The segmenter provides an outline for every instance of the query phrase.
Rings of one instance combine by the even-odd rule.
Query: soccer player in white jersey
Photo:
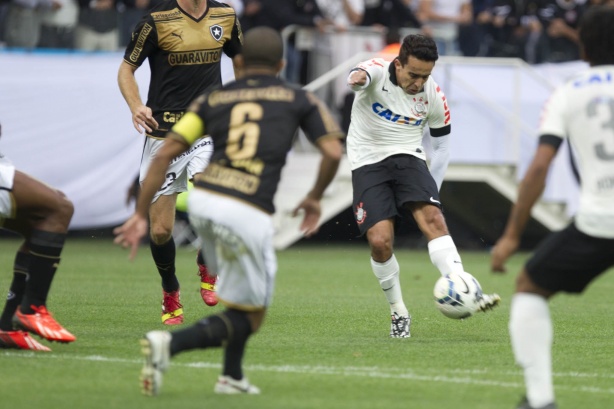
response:
[[[439,192],[449,160],[448,141],[451,128],[449,107],[444,94],[431,76],[438,54],[435,43],[431,38],[421,35],[409,35],[403,39],[398,57],[391,62],[378,58],[360,63],[349,73],[348,84],[355,94],[347,140],[347,149],[352,171],[353,193],[353,207],[360,232],[367,237],[371,250],[371,267],[391,307],[391,325],[390,336],[394,338],[406,338],[410,336],[411,317],[403,300],[399,279],[400,268],[393,252],[394,220],[397,216],[411,214],[428,240],[428,248],[431,260],[442,275],[464,271],[460,256],[450,235],[442,212]],[[433,151],[430,172],[426,162],[425,152],[422,143],[425,125],[429,126]],[[496,306],[500,299],[498,295],[485,295],[481,302],[482,311]]]
[[[526,396],[517,409],[556,409],[552,378],[552,356],[553,330],[547,301],[558,292],[581,293],[595,278],[614,265],[614,153],[614,55],[611,50],[614,39],[614,8],[594,6],[584,16],[580,26],[579,35],[584,58],[592,67],[577,75],[555,91],[545,106],[539,131],[539,143],[534,157],[519,187],[518,198],[512,209],[505,231],[493,249],[491,264],[493,271],[505,272],[504,263],[516,250],[533,206],[543,191],[547,173],[561,143],[567,139],[577,156],[581,183],[580,205],[574,221],[561,231],[552,234],[540,244],[519,274],[516,283],[516,292],[512,299],[509,327],[513,351],[517,362],[523,369],[526,387]]]

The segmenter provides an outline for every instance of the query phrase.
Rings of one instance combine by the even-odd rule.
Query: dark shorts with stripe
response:
[[[411,155],[393,155],[377,163],[363,166],[352,171],[353,197],[353,209],[356,221],[361,234],[364,235],[370,227],[380,221],[398,216],[404,217],[411,216],[410,210],[403,206],[409,202],[426,202],[441,208],[437,186],[424,160]]]
[[[568,227],[547,237],[536,249],[533,256],[527,261],[525,268],[534,283],[547,290],[554,291],[561,291],[571,293],[581,293],[590,282],[614,265],[614,239],[596,238],[579,231],[572,222]]]

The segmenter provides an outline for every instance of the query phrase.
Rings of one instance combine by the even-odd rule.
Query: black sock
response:
[[[26,282],[28,275],[28,268],[30,257],[29,253],[18,251],[15,258],[14,265],[13,281],[12,281],[4,309],[0,318],[0,330],[6,331],[10,331],[13,329],[12,318],[18,306],[20,305],[25,293]]]
[[[29,277],[27,281],[25,292],[21,305],[21,311],[26,314],[33,313],[31,306],[39,306],[46,305],[48,295],[52,282],[60,261],[60,257],[67,234],[33,230],[29,244],[30,256]]]
[[[158,245],[151,241],[150,246],[152,256],[161,278],[162,286],[163,290],[167,293],[177,291],[179,288],[179,282],[175,274],[175,268],[176,246],[173,238],[171,237],[169,241],[161,245]]]
[[[218,347],[222,346],[223,341],[228,338],[228,328],[224,319],[217,315],[213,315],[205,318],[188,328],[173,332],[170,351],[172,356],[180,352],[196,349],[203,349],[211,347]]]
[[[172,337],[170,351],[172,356],[184,351],[214,347],[220,347],[226,342],[223,374],[238,380],[243,378],[241,365],[247,340],[253,331],[246,312],[235,310],[227,310],[220,314],[207,317],[189,328],[171,333]]]
[[[252,332],[251,325],[246,313],[242,311],[232,310],[228,310],[227,315],[233,324],[233,332],[229,338],[225,348],[223,374],[237,380],[243,379],[242,365],[242,361],[248,339]]]

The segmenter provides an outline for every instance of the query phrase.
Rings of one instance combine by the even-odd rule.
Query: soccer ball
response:
[[[479,309],[479,301],[483,298],[483,293],[480,285],[476,278],[466,272],[458,274],[455,273],[440,277],[436,283],[434,289],[434,295],[435,303],[440,312],[447,317],[455,319],[461,319],[470,317]]]

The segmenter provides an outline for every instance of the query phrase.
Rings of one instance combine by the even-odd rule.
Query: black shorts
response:
[[[426,202],[441,208],[437,186],[424,160],[411,155],[394,155],[377,163],[363,166],[352,171],[353,197],[353,209],[356,221],[361,234],[364,235],[370,227],[382,220],[393,218],[397,216],[406,216],[410,211],[403,206],[409,202]]]
[[[561,231],[549,235],[537,248],[533,256],[527,261],[525,268],[534,283],[546,290],[555,291],[562,291],[572,293],[581,293],[591,281],[614,265],[614,239],[606,239],[590,236],[580,231],[572,223]]]

